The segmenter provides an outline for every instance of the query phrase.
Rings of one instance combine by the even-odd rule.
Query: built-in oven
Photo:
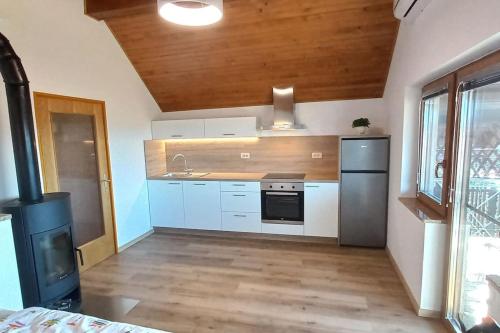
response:
[[[262,223],[281,224],[304,225],[304,182],[281,183],[267,182],[261,182],[261,196],[262,218]]]

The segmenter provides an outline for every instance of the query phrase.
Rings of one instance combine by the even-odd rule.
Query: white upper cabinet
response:
[[[183,188],[185,215],[185,220],[186,228],[209,230],[221,230],[221,208],[220,187],[220,183],[215,181],[183,181]]]
[[[210,138],[220,138],[243,137],[257,137],[256,121],[256,117],[238,117],[236,118],[223,118],[205,119],[205,137]]]
[[[192,119],[190,120],[175,120],[153,121],[152,124],[152,136],[154,140],[179,139],[205,138],[204,129],[205,123],[203,119]]]
[[[304,235],[309,236],[338,237],[338,195],[339,187],[337,183],[306,183],[304,187]]]
[[[182,182],[178,181],[154,180],[149,180],[148,184],[150,207],[151,225],[154,227],[162,227],[185,228],[184,211],[183,189]]]

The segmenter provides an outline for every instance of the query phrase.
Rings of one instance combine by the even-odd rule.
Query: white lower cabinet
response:
[[[261,196],[258,182],[229,182],[207,181],[185,181],[151,180],[148,182],[150,205],[151,224],[155,227],[163,227],[260,233],[332,237],[338,237],[338,193],[339,187],[337,183],[304,183],[304,225],[269,224],[261,222]]]
[[[306,183],[304,187],[304,235],[309,236],[338,237],[338,197],[339,187],[338,183]]]
[[[262,232],[261,213],[255,213],[233,212],[222,212],[222,230],[226,231],[247,232],[258,233]]]
[[[184,209],[185,213],[185,227],[193,229],[214,230],[221,230],[221,212],[220,189],[220,182],[214,181],[184,181],[183,184]]]
[[[185,227],[184,214],[184,206],[182,182],[178,181],[148,180],[148,186],[150,206],[151,225],[154,227],[162,227],[183,228]]]

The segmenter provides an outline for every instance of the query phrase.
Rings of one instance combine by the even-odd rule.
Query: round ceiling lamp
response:
[[[188,26],[203,26],[212,24],[217,22],[223,17],[223,0],[157,0],[159,15],[166,20],[176,24]]]

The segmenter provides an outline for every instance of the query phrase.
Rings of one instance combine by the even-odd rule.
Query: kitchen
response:
[[[381,135],[347,136],[309,136],[304,125],[296,123],[293,87],[273,89],[272,124],[257,124],[257,117],[243,117],[152,121],[153,140],[145,142],[146,163],[150,203],[151,224],[158,231],[163,227],[301,236],[325,237],[344,245],[385,248],[386,241],[387,197],[387,180],[389,148],[389,137]],[[377,203],[372,198],[381,198]],[[383,177],[377,177],[376,171]]]

